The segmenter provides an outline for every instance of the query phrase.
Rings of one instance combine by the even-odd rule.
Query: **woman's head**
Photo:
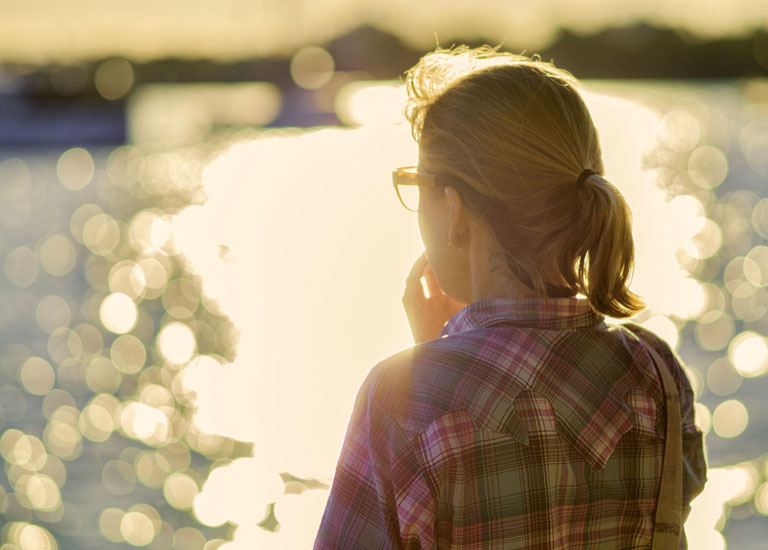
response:
[[[612,317],[627,317],[644,308],[643,302],[627,288],[634,260],[630,210],[619,190],[599,175],[591,176],[580,186],[576,180],[585,168],[603,174],[600,143],[593,121],[579,92],[580,84],[570,73],[539,60],[503,52],[489,46],[472,49],[462,45],[451,49],[436,48],[405,73],[409,98],[404,111],[419,147],[419,171],[440,175],[447,182],[456,177],[496,202],[496,207],[481,213],[459,190],[456,196],[467,212],[466,222],[491,229],[486,259],[492,272],[511,276],[513,272],[542,296],[555,287],[564,287],[568,294],[584,293],[594,310]],[[449,201],[453,191],[439,188],[430,191],[429,198]],[[433,268],[440,279],[439,265]]]

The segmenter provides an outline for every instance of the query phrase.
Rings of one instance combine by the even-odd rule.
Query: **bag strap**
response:
[[[679,395],[674,378],[659,354],[646,341],[648,350],[662,384],[665,398],[666,424],[662,470],[654,526],[652,550],[678,550],[682,532],[682,436],[680,402]]]

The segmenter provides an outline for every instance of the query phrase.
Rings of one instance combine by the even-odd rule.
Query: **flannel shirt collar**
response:
[[[523,298],[496,298],[477,301],[469,304],[457,312],[446,324],[440,333],[441,337],[480,327],[505,326],[515,326],[557,330],[573,330],[589,328],[604,322],[605,316],[597,313],[590,308],[587,298],[569,297]]]

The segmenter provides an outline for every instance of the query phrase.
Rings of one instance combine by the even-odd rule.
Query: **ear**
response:
[[[456,249],[464,243],[464,235],[466,231],[466,216],[465,207],[460,196],[455,188],[448,186],[444,188],[444,192],[449,204],[448,229],[448,244]]]

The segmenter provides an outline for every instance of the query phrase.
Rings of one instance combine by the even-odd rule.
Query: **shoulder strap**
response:
[[[665,398],[666,424],[664,450],[660,486],[655,517],[652,550],[678,550],[682,527],[682,439],[681,416],[679,394],[673,377],[660,355],[647,342],[646,348],[651,357],[662,384]]]

